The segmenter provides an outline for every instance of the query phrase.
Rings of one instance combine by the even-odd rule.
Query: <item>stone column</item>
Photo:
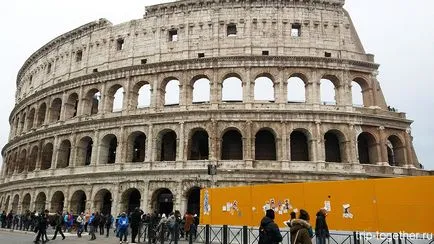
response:
[[[125,127],[123,126],[121,126],[119,136],[117,143],[116,154],[115,159],[115,163],[118,164],[124,164],[126,161],[126,149],[128,142],[124,134],[125,134]]]
[[[325,162],[325,148],[323,135],[321,127],[321,121],[315,121],[316,129],[316,133],[315,137],[316,143],[313,144],[316,146],[316,147],[313,154],[315,161]]]
[[[242,81],[243,101],[247,109],[251,108],[252,104],[254,101],[254,91],[255,81],[252,81],[251,72],[251,71],[249,68],[245,73]]]
[[[100,92],[101,95],[100,100],[98,104],[98,113],[102,114],[106,113],[106,106],[107,94],[106,83],[102,83],[102,86]],[[92,98],[91,101],[92,103]]]
[[[385,128],[382,126],[381,125],[378,129],[380,132],[380,137],[379,150],[380,162],[377,163],[380,165],[388,165],[388,158],[387,145],[385,135]]]
[[[184,142],[185,138],[184,131],[184,122],[180,122],[179,125],[179,135],[177,139],[177,154],[176,161],[180,161],[184,162],[186,160],[184,152],[185,148],[184,147]]]
[[[132,82],[132,78],[128,75],[125,80],[127,81],[122,84],[124,84],[123,91],[122,111],[126,111],[128,112],[130,110],[129,105],[133,103],[130,102],[132,96],[132,92],[130,90],[130,82]]]
[[[43,145],[42,141],[39,141],[38,146],[39,149],[37,155],[36,160],[35,171],[37,171],[41,170],[42,157]]]
[[[67,109],[71,109],[69,105],[67,99],[68,101],[67,93],[65,92],[63,92],[62,98],[62,102],[60,114],[60,119],[58,120],[63,121],[65,121],[66,115],[66,111]]]
[[[97,128],[94,132],[93,142],[92,149],[92,154],[91,161],[90,165],[93,166],[99,165],[100,160],[99,158],[100,144],[99,131]]]
[[[121,211],[125,211],[121,209],[121,196],[119,184],[115,184],[113,188],[112,197],[113,201],[112,202],[112,213],[114,209],[116,211],[113,213],[121,213]]]
[[[151,86],[151,97],[150,108],[155,109],[153,110],[160,108],[160,93],[161,91],[158,85],[159,85],[159,76],[155,76],[157,77],[154,77],[153,83]]]
[[[211,83],[210,99],[211,107],[214,109],[218,108],[218,104],[220,103],[221,95],[221,91],[222,85],[220,81],[219,80],[218,72],[215,70],[213,70],[213,75]]]
[[[148,206],[149,192],[149,181],[145,181],[142,185],[143,185],[143,189],[141,200],[141,209],[146,213],[150,213],[149,204]]]
[[[283,69],[279,69],[278,75],[276,78],[274,93],[275,95],[275,99],[276,103],[281,104],[281,108],[283,105],[283,109],[287,103],[288,89],[287,91],[288,80],[287,80],[283,71]],[[276,86],[277,84],[277,88],[276,90]]]
[[[320,104],[321,100],[320,93],[320,78],[318,78],[316,72],[313,72],[312,75],[311,79],[306,83],[306,95],[305,93],[306,99],[306,103],[311,104]]]
[[[153,132],[153,124],[149,124],[148,129],[148,131],[146,139],[147,140],[146,143],[147,146],[146,151],[147,151],[145,157],[146,157],[145,160],[147,162],[153,161],[154,160],[153,157],[154,148],[155,144]]]
[[[53,152],[51,164],[51,169],[56,169],[57,167],[58,160],[59,156],[60,148],[60,144],[58,136],[57,135],[54,137],[53,148]]]
[[[356,147],[357,149],[357,137],[356,132],[354,126],[354,124],[348,124],[348,131],[349,129],[348,137],[349,135],[347,146],[348,158],[348,162],[351,163],[358,163],[358,157]]]
[[[406,148],[405,146],[406,158],[406,166],[409,167],[418,167],[418,165],[416,165],[416,161],[414,160],[412,146],[412,141],[410,133],[411,133],[411,128],[409,128],[406,130],[405,137],[405,142]]]
[[[243,158],[245,162],[245,167],[248,168],[253,168],[253,161],[255,158],[255,147],[254,142],[255,138],[252,134],[252,121],[248,120],[250,121],[246,121],[245,127],[246,126],[245,132],[245,136],[243,136]]]

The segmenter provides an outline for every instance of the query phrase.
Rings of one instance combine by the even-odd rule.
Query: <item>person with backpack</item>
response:
[[[269,210],[266,210],[266,214],[261,221],[259,231],[259,240],[258,244],[276,244],[280,243],[283,239],[283,238],[277,225],[274,221],[275,215],[275,211],[271,209],[267,209]]]
[[[77,218],[76,220],[78,225],[77,234],[78,237],[81,238],[82,233],[84,229],[85,222],[84,213],[82,212]]]
[[[120,244],[124,243],[122,242],[128,243],[127,240],[128,230],[129,224],[128,217],[127,217],[125,212],[123,212],[120,217],[118,221],[118,229],[120,241]],[[122,240],[123,238],[123,242]]]
[[[55,232],[53,237],[52,240],[55,240],[57,236],[57,233],[60,233],[61,237],[62,235],[62,240],[66,239],[62,231],[62,228],[64,225],[65,224],[64,219],[61,214],[59,210],[56,214],[55,219]]]
[[[309,216],[308,212],[302,209],[300,211],[299,219],[294,219],[290,221],[291,244],[312,244],[311,238],[314,236],[310,234],[311,230],[311,226],[309,223]]]

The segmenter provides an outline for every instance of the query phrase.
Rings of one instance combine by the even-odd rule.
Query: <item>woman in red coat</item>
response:
[[[194,218],[192,214],[188,212],[184,215],[185,223],[184,228],[186,240],[188,240],[188,236],[190,232],[191,228],[191,226],[194,222]]]

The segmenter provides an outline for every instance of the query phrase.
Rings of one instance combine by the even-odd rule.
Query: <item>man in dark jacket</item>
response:
[[[316,243],[319,244],[325,244],[326,242],[326,238],[330,238],[329,231],[326,221],[326,218],[327,212],[325,209],[321,209],[317,214],[315,227]]]
[[[132,233],[132,243],[136,243],[136,238],[138,234],[140,225],[141,217],[142,214],[138,207],[136,208],[131,215],[131,220],[130,224]]]
[[[64,224],[64,219],[61,214],[59,210],[56,214],[55,221],[55,232],[53,237],[52,240],[55,240],[58,232],[59,233],[62,237],[62,239],[65,239],[65,237],[62,231],[62,228]]]
[[[290,228],[291,240],[291,244],[312,244],[311,237],[309,233],[311,226],[308,221],[309,221],[309,214],[304,209],[300,210],[300,214],[299,219],[292,219],[289,224]]]
[[[259,232],[259,240],[258,244],[277,244],[281,242],[283,238],[277,225],[274,221],[275,215],[274,210],[270,209],[266,211],[266,216],[261,220]]]

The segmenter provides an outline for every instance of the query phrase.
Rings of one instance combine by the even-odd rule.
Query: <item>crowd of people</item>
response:
[[[190,236],[195,240],[197,227],[199,220],[197,215],[187,212],[182,216],[180,212],[176,211],[169,214],[145,213],[141,210],[137,208],[127,214],[124,212],[115,217],[109,213],[103,214],[98,212],[92,213],[82,213],[76,216],[68,212],[61,212],[51,213],[47,210],[41,213],[27,211],[23,214],[14,214],[11,210],[7,215],[5,211],[0,215],[0,224],[1,228],[13,229],[27,231],[32,231],[36,233],[34,243],[44,243],[48,241],[47,230],[50,226],[55,230],[52,240],[56,239],[59,234],[65,240],[64,232],[76,233],[78,238],[82,237],[83,232],[88,232],[91,241],[96,239],[98,232],[100,236],[109,237],[112,228],[120,243],[128,243],[128,236],[131,231],[131,243],[140,242],[141,237],[144,243],[147,238],[152,243],[156,243],[166,239],[170,243],[176,243],[182,238],[188,239]]]

